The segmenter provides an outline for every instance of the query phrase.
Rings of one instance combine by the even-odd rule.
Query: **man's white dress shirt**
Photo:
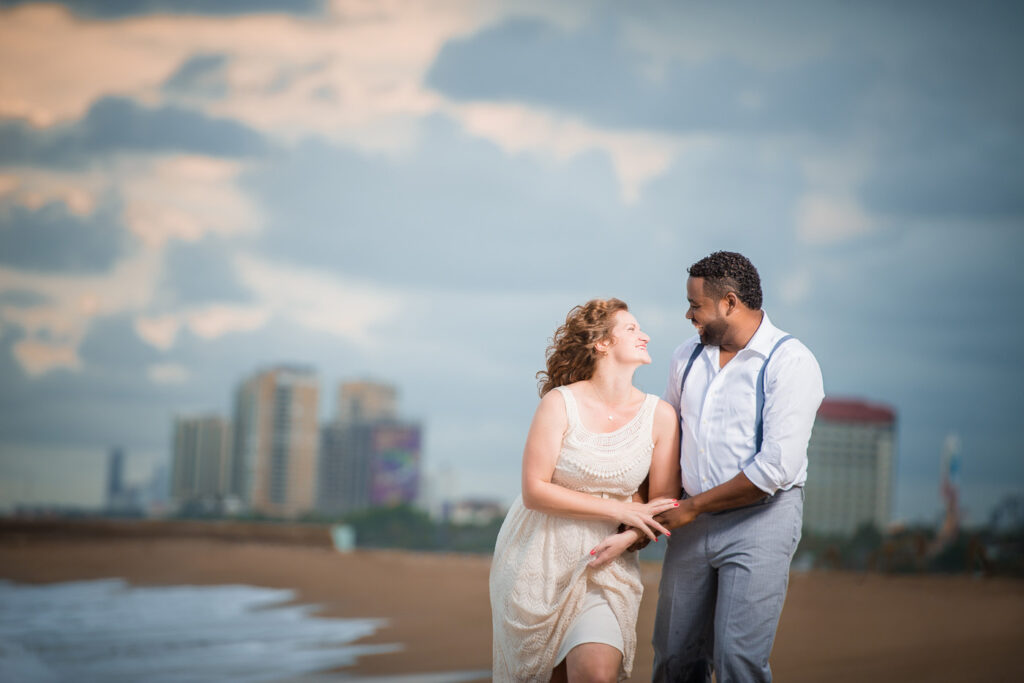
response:
[[[683,489],[692,496],[729,481],[742,471],[757,487],[769,494],[805,484],[807,468],[807,447],[817,410],[824,396],[822,376],[818,363],[808,348],[795,338],[787,340],[777,348],[766,368],[762,448],[755,453],[756,395],[757,377],[772,348],[786,333],[776,328],[765,313],[761,324],[749,342],[721,369],[718,346],[705,346],[693,363],[680,397],[680,384],[687,362],[700,341],[696,335],[675,349],[670,366],[668,385],[662,398],[676,408],[681,420],[680,464]]]

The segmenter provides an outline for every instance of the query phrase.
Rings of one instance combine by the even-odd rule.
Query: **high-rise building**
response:
[[[277,367],[258,373],[241,384],[236,392],[231,491],[252,511],[275,516],[295,516],[313,509],[315,501],[318,443],[318,380],[312,370],[300,367]]]
[[[122,504],[125,490],[124,473],[124,453],[122,449],[118,447],[113,447],[108,456],[107,480],[106,493],[106,504],[108,508],[114,508],[118,507]]]
[[[175,419],[171,487],[172,498],[180,505],[201,505],[213,508],[219,505],[230,492],[232,430],[230,422],[222,416],[212,415],[179,417]]]
[[[367,508],[371,506],[372,425],[354,425],[335,421],[322,428],[320,451],[317,508],[324,513],[338,515]]]
[[[392,419],[396,416],[397,392],[395,386],[367,381],[341,382],[338,393],[336,420],[343,423],[362,423]]]
[[[140,502],[140,488],[136,485],[128,485],[125,475],[126,465],[126,457],[122,448],[114,447],[109,452],[107,464],[107,474],[105,510],[106,514],[135,516],[142,513]]]
[[[420,482],[421,426],[416,423],[399,419],[395,413],[396,393],[394,387],[366,382],[342,383],[339,393],[338,418],[322,430],[318,491],[318,509],[329,514],[342,514],[370,507],[414,502],[418,497]]]
[[[834,399],[826,398],[819,408],[808,447],[808,477],[805,490],[804,525],[811,531],[829,534],[850,534],[863,524],[871,524],[880,529],[884,528],[890,520],[896,452],[895,445],[896,415],[890,407],[857,400]]]

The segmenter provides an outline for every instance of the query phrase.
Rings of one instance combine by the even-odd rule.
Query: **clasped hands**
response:
[[[637,503],[627,503],[636,514],[627,519],[620,519],[620,530],[602,540],[591,552],[592,558],[588,564],[589,567],[597,568],[609,563],[624,552],[643,549],[652,540],[657,541],[657,536],[662,533],[671,536],[669,529],[684,526],[696,519],[697,513],[689,499],[679,500],[667,498],[660,498],[645,504]],[[639,520],[640,524],[632,523]]]

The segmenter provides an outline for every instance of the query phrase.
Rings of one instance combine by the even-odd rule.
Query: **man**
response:
[[[747,258],[737,253],[719,251],[689,267],[687,315],[699,333],[676,349],[671,363],[668,386],[663,398],[678,410],[681,427],[680,462],[683,493],[679,506],[657,518],[674,533],[669,538],[660,586],[654,636],[654,681],[710,682],[712,667],[718,683],[771,681],[769,658],[788,583],[789,566],[801,534],[807,446],[816,412],[824,396],[820,369],[812,353],[800,342],[775,327],[763,310],[759,273]]]

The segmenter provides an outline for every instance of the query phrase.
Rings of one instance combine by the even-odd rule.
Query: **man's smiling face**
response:
[[[687,281],[687,296],[689,307],[686,313],[686,318],[692,321],[698,332],[702,345],[720,346],[728,330],[728,323],[723,312],[724,299],[707,296],[704,285],[704,279],[691,277]]]

